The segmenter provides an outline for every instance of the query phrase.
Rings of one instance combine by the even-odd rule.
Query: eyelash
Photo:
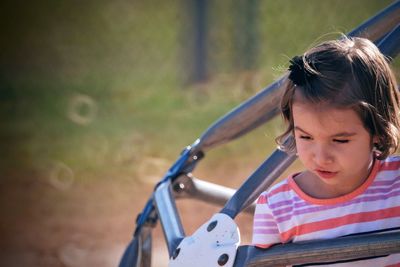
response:
[[[333,139],[333,141],[341,144],[349,143],[350,141],[351,140],[347,140],[343,139],[345,140],[339,139]],[[306,136],[300,135],[300,139],[307,140],[312,140],[312,138],[308,136]]]
[[[348,140],[335,139],[332,141],[337,142],[343,144],[343,143],[347,143],[350,141]]]

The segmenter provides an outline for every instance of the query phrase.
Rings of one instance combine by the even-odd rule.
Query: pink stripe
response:
[[[383,193],[382,195],[376,196],[361,196],[341,205],[342,207],[355,204],[360,203],[364,201],[373,201],[387,199],[385,198],[396,196],[398,195],[397,191],[391,192],[390,191],[398,188],[394,188],[390,190],[382,188],[377,188],[373,189],[370,189],[365,192],[365,195],[370,194]],[[313,205],[297,197],[295,197],[291,200],[283,201],[278,202],[274,204],[270,204],[269,206],[271,209],[288,208],[284,206],[289,206],[295,208],[301,208],[306,207],[311,205]],[[395,184],[399,184],[399,189],[400,187],[400,176],[399,178],[399,182]],[[278,215],[281,213],[277,213]],[[333,206],[336,207],[336,205]]]
[[[268,197],[272,197],[277,194],[284,192],[290,191],[291,190],[290,186],[286,183],[283,183],[283,184],[276,188],[270,192],[268,193]]]
[[[256,228],[253,230],[253,234],[279,234],[279,232],[277,228],[273,229],[264,229]]]
[[[381,166],[380,171],[391,170],[398,170],[400,167],[400,161],[393,161],[389,162],[384,162]]]
[[[368,194],[385,193],[395,189],[400,188],[400,176],[392,180],[388,181],[377,181],[372,184],[374,185],[371,185],[370,189],[366,190],[364,194]],[[302,207],[309,206],[310,204],[301,199],[296,196],[295,195],[292,199],[280,201],[277,202],[269,205],[271,209],[276,209],[280,208],[284,206],[292,206],[296,208],[300,208]],[[381,186],[392,186],[388,188],[378,188]]]
[[[271,214],[265,213],[257,213],[254,215],[254,219],[259,219],[257,220],[264,219],[273,219],[273,216]]]
[[[283,241],[290,240],[294,236],[299,236],[311,233],[334,228],[347,225],[388,219],[392,218],[396,218],[400,217],[400,207],[392,207],[394,208],[389,208],[375,211],[363,212],[351,214],[347,214],[343,216],[314,222],[306,223],[301,225],[297,225],[287,231],[281,233],[281,238]]]
[[[372,185],[370,188],[365,191],[365,194],[372,193],[374,193],[373,189],[374,190],[378,190],[376,189],[382,190],[383,193],[385,189],[387,193],[388,192],[390,192],[392,190],[399,189],[400,187],[400,176],[399,176],[394,179],[389,181],[378,181],[373,184]]]
[[[354,200],[347,203],[342,204],[338,205],[320,206],[314,205],[304,209],[298,210],[293,211],[295,212],[291,212],[287,209],[276,210],[273,212],[277,222],[282,223],[289,220],[294,216],[302,215],[315,212],[326,211],[340,207],[346,207],[362,203],[372,202],[376,201],[387,200],[388,198],[395,197],[400,195],[400,190],[386,195],[372,196],[360,198]]]
[[[293,206],[294,202],[292,198],[291,200],[285,200],[277,202],[273,204],[271,204],[269,205],[271,209],[279,208],[283,206]]]
[[[273,215],[275,216],[279,216],[283,214],[287,214],[288,213],[293,214],[294,208],[292,207],[285,207],[287,208],[282,208],[278,210],[278,209],[273,211]],[[313,207],[312,205],[311,207]]]
[[[256,226],[259,227],[277,227],[276,223],[274,222],[257,221],[256,221],[254,221],[253,226],[256,227]]]
[[[400,176],[390,181],[379,181],[375,182],[371,185],[370,189],[366,190],[364,194],[368,194],[385,193],[389,191],[394,189],[400,188]],[[299,197],[294,196],[292,199],[288,199],[274,203],[275,204],[270,204],[270,208],[275,209],[280,208],[284,206],[292,206],[298,208],[304,207],[309,205],[308,203],[303,201],[304,200],[297,198]],[[376,188],[380,186],[392,186],[389,188]],[[267,202],[267,199],[264,197],[262,202],[265,203]]]
[[[320,205],[316,206],[308,203],[300,199],[301,202],[289,201],[282,201],[272,205],[269,207],[274,210],[274,216],[283,216],[287,214],[291,215],[306,214],[310,212],[328,210],[339,207],[345,207],[366,202],[371,202],[383,200],[400,195],[400,191],[399,190],[388,193],[390,194],[384,194],[372,196],[365,196],[354,199],[351,201],[337,205],[320,206]],[[385,193],[389,190],[379,189],[368,190],[370,194],[375,193]],[[310,207],[307,209],[303,209],[292,214],[293,208],[305,208]],[[287,205],[288,207],[283,207]],[[290,219],[290,217],[286,219]]]
[[[387,193],[389,193],[390,192],[390,193],[389,195],[393,193],[394,192],[391,192],[389,191],[392,191],[390,190],[388,191],[386,188],[376,188],[374,189],[369,189],[367,193],[370,194],[382,193],[388,195]],[[400,188],[396,188],[396,189],[400,189]],[[395,192],[397,191],[393,191]]]
[[[391,180],[377,181],[373,182],[373,183],[370,187],[370,188],[375,187],[384,186],[388,186],[399,185],[400,181],[399,180],[400,176],[399,176],[395,177],[395,178]]]

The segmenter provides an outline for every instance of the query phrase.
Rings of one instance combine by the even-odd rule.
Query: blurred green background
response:
[[[135,177],[135,169],[142,158],[147,156],[174,160],[182,148],[191,143],[215,120],[283,74],[289,58],[302,52],[325,33],[348,32],[392,1],[331,0],[327,1],[209,1],[206,6],[206,50],[207,78],[200,83],[190,81],[190,65],[193,37],[193,7],[190,1],[111,1],[97,0],[93,1],[37,1],[30,3],[2,1],[2,23],[0,95],[2,120],[1,134],[3,157],[1,169],[12,170],[16,168],[42,171],[42,167],[54,161],[62,162],[73,170],[77,179],[97,178],[103,175]],[[246,60],[240,34],[251,30],[247,26],[253,27],[252,46],[248,54],[252,59],[247,68],[240,61]],[[259,148],[263,133],[271,131],[267,126],[256,140],[249,141],[245,146]],[[251,21],[244,22],[247,4],[254,6]],[[267,153],[256,148],[255,153]],[[273,139],[274,131],[268,142]]]
[[[281,76],[287,67],[288,58],[303,52],[320,38],[333,33],[348,32],[392,2],[385,0],[303,0],[195,1],[173,0],[168,1],[88,0],[84,1],[68,0],[40,0],[36,1],[2,1],[0,5],[1,22],[0,63],[0,84],[1,148],[0,172],[6,183],[2,181],[2,191],[8,191],[10,180],[22,177],[29,189],[29,178],[45,181],[54,189],[65,193],[66,189],[74,190],[76,183],[95,184],[111,178],[113,183],[129,182],[130,186],[139,188],[146,183],[155,184],[161,175],[177,157],[183,147],[190,144],[218,118]],[[207,155],[204,164],[199,166],[199,174],[213,176],[213,170],[220,170],[215,181],[236,186],[275,148],[274,139],[282,127],[279,118],[246,136]],[[16,218],[25,216],[24,212],[11,213],[2,230]],[[196,39],[196,28],[202,26],[203,40]],[[202,22],[195,24],[200,8],[205,13]],[[395,60],[394,65],[397,77],[399,73],[399,60]],[[19,209],[23,202],[15,206],[8,205],[8,209]],[[234,182],[224,178],[237,175]],[[143,205],[135,202],[135,211]],[[97,198],[89,198],[88,202],[97,202]],[[46,220],[41,215],[35,220]],[[131,194],[127,188],[124,194]],[[62,209],[55,204],[54,209]]]

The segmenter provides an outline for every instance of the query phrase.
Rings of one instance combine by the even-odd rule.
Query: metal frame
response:
[[[152,195],[139,216],[133,238],[126,250],[120,262],[120,267],[151,267],[151,245],[152,239],[151,232],[159,219],[163,230],[170,257],[176,257],[177,247],[185,234],[174,199],[192,198],[223,206],[220,212],[234,218],[241,212],[254,212],[254,203],[257,197],[271,185],[297,157],[278,150],[274,151],[243,184],[237,191],[227,187],[200,180],[192,176],[191,172],[205,152],[216,146],[229,142],[247,133],[270,120],[278,113],[278,106],[280,95],[286,76],[284,76],[221,118],[208,128],[201,137],[190,146],[186,147],[176,162],[168,171],[163,178],[156,186]],[[252,266],[271,266],[301,264],[313,262],[326,262],[386,255],[400,252],[400,233],[383,233],[367,234],[321,241],[312,241],[277,245],[266,250],[250,246],[239,246],[234,265],[235,267]],[[394,58],[400,51],[400,1],[396,1],[347,35],[352,36],[362,36],[374,41],[382,52],[389,57]]]

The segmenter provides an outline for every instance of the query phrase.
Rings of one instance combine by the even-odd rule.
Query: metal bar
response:
[[[390,33],[385,36],[379,44],[378,46],[381,52],[391,59],[393,59],[399,54],[400,50],[400,22]]]
[[[185,236],[184,230],[178,213],[174,199],[172,195],[171,185],[171,181],[169,180],[159,185],[154,194],[154,203],[156,207],[158,215],[160,219],[166,241],[167,243],[169,255],[171,256],[174,251],[181,241]]]
[[[400,232],[393,233],[374,234],[345,237],[320,241],[311,241],[295,243],[291,243],[282,245],[277,245],[267,249],[262,249],[251,246],[240,246],[235,260],[234,267],[248,267],[281,266],[297,264],[331,262],[346,260],[374,257],[392,254],[400,252]]]
[[[364,257],[385,255],[400,251],[400,233],[392,233],[384,235],[342,238],[338,238],[323,242],[316,242],[281,245],[275,246],[267,250],[247,250],[248,255],[238,257],[238,264],[243,260],[240,258],[250,259],[249,264],[243,265],[234,265],[237,266],[271,266],[297,264],[316,262],[326,262]],[[257,178],[253,181],[249,181],[243,185],[226,205],[222,212],[230,215],[233,209],[240,210],[241,203],[254,200],[253,192]],[[386,55],[392,55],[396,56],[400,46],[399,25],[388,34],[381,41],[378,46],[381,51]],[[247,249],[242,249],[241,255]],[[242,196],[235,196],[241,194]],[[246,197],[246,191],[248,196]]]
[[[132,240],[129,244],[124,253],[119,264],[119,267],[133,267],[131,266],[140,267],[151,267],[152,242],[152,235],[153,225],[144,225],[139,232],[137,232]]]
[[[199,151],[207,150],[217,145],[228,142],[245,134],[266,122],[276,115],[278,111],[277,107],[279,102],[281,91],[286,77],[285,76],[280,79],[253,97],[249,99],[233,110],[209,127],[195,143],[196,145],[190,154],[194,155]],[[181,240],[185,235],[172,195],[170,178],[177,177],[172,175],[166,175],[168,179],[164,179],[157,188],[154,194],[154,200],[161,222],[168,247],[170,256]],[[223,209],[228,214],[233,217],[247,206],[249,206],[261,192],[273,182],[275,174],[283,168],[278,165],[270,169],[265,161],[259,168],[245,183],[242,187],[245,187],[241,193],[235,194]],[[396,2],[366,22],[348,35],[352,36],[357,35],[369,38],[370,40],[375,41],[385,36],[389,30],[400,22],[399,12],[400,8],[400,0]],[[153,208],[151,204],[144,210],[135,233],[140,233]],[[249,192],[255,185],[253,182],[262,178],[257,176],[269,170],[272,174],[268,175],[264,184],[261,184],[259,191]],[[289,165],[294,159],[288,156],[284,156],[282,163]],[[185,164],[188,159],[186,158],[179,163]],[[249,181],[252,176],[255,180]],[[258,170],[260,174],[256,174]]]
[[[270,157],[261,164],[257,169],[243,184],[230,200],[229,200],[220,212],[226,214],[232,218],[235,218],[241,211],[247,207],[256,200],[258,196],[270,186],[287,168],[297,157],[294,155],[290,155],[282,151],[277,149],[273,153]]]
[[[229,142],[249,132],[268,121],[278,114],[278,104],[281,96],[284,78],[281,78],[246,101],[222,117],[206,130],[200,138],[198,146],[195,148],[204,151],[216,146]]]
[[[209,127],[201,136],[195,149],[205,151],[214,147],[231,141],[249,132],[273,118],[278,112],[278,107],[280,96],[286,77],[286,75],[273,83],[226,114]],[[356,36],[365,37],[375,42],[384,36],[400,22],[400,0],[396,2],[384,9],[349,33],[348,36]]]
[[[153,228],[151,227],[144,226],[141,231],[139,237],[139,249],[141,254],[140,257],[140,267],[151,267],[152,244],[152,232]]]
[[[177,198],[190,198],[198,200],[212,204],[221,206],[225,205],[228,200],[235,194],[236,190],[231,188],[219,185],[198,179],[194,177],[190,174],[183,175],[179,177],[174,181],[172,186],[174,195]],[[255,203],[253,203],[243,211],[252,214],[254,213]]]
[[[261,192],[268,188],[279,176],[294,160],[296,156],[290,156],[283,152],[278,150],[276,150],[247,180],[229,201],[221,211],[221,212],[226,214],[233,218],[246,207],[256,199]],[[399,40],[397,27],[395,30],[391,30],[381,42],[378,47],[380,48],[384,47],[386,49],[382,52],[392,54],[394,50],[398,50],[398,40]],[[382,26],[382,21],[385,21],[381,14],[386,14],[389,18],[389,22],[393,21],[392,16],[396,17],[397,24],[394,25],[400,24],[400,1],[399,1],[389,7],[376,16],[380,26]],[[393,10],[399,11],[393,16]],[[366,23],[370,25],[373,18]],[[386,45],[390,42],[390,46]],[[361,25],[359,28],[363,28]]]
[[[362,23],[360,26],[353,30],[347,35],[354,36],[362,37],[372,40],[370,41],[375,41],[383,37],[387,32],[395,27],[400,21],[400,1],[395,1],[390,5],[371,18]]]

